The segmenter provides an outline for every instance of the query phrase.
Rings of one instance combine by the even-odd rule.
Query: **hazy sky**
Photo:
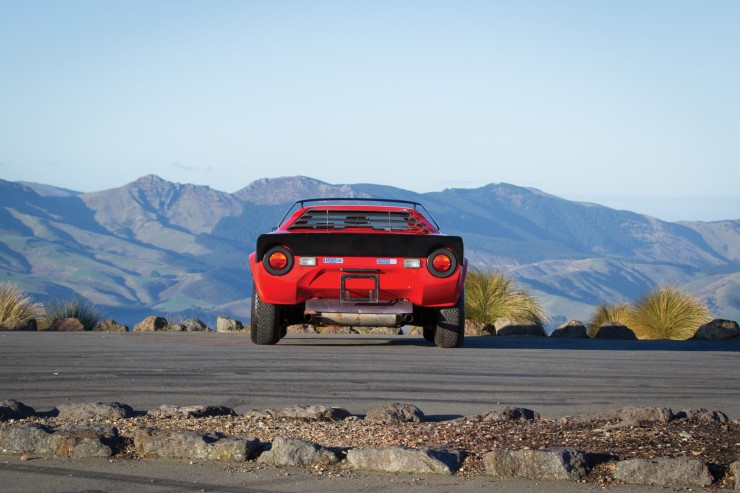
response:
[[[171,181],[204,184],[230,193],[261,177],[304,175],[332,183],[380,183],[423,192],[454,188],[475,188],[495,181],[533,187],[568,199],[586,200],[670,219],[739,219],[740,209],[740,0],[494,1],[330,1],[0,0],[0,179],[34,181],[88,192],[118,187],[151,172]]]

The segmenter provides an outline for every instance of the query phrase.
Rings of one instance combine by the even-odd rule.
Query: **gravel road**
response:
[[[740,415],[740,342],[672,342],[523,339],[484,337],[469,337],[463,349],[443,350],[426,343],[420,338],[316,335],[290,336],[274,347],[253,346],[245,334],[144,333],[24,333],[0,332],[0,400],[13,398],[44,412],[63,402],[118,401],[146,411],[162,404],[184,405],[205,404],[228,406],[240,411],[304,404],[320,404],[344,407],[357,415],[387,402],[411,402],[429,416],[446,417],[483,413],[497,406],[512,405],[531,408],[550,418],[634,405],[659,405],[673,408],[702,407],[721,410],[736,420]],[[35,486],[31,491],[74,491],[89,483],[101,491],[127,491],[126,484],[139,487],[146,477],[158,477],[165,482],[179,477],[182,465],[138,462],[139,466],[112,464],[104,467],[88,462],[39,460],[19,462],[17,458],[0,456],[0,491],[22,491],[23,483]],[[253,484],[236,472],[223,475],[224,465],[196,465],[209,482],[207,491],[233,491],[233,484]],[[274,481],[273,472],[252,471],[256,476],[268,474],[270,481],[254,483],[254,491],[306,491],[306,484],[292,490],[288,481]],[[365,491],[393,490],[389,478],[368,475]],[[81,480],[63,488],[56,483],[54,471],[63,474],[66,467]],[[458,480],[429,479],[425,491],[440,492]],[[313,489],[331,490],[322,479]],[[109,476],[83,471],[104,468]],[[151,491],[178,491],[173,485]],[[412,478],[398,480],[408,488]],[[297,473],[302,482],[312,477]]]

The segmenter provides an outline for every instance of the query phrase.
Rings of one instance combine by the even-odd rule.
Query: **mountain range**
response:
[[[740,220],[673,223],[627,211],[619,211],[595,204],[569,201],[534,189],[501,183],[473,189],[459,188],[421,194],[397,188],[372,184],[335,185],[300,176],[258,180],[231,194],[199,185],[172,183],[151,174],[119,188],[85,194],[45,184],[0,181],[0,280],[13,282],[40,301],[82,295],[122,323],[131,325],[151,314],[173,317],[197,316],[212,324],[218,314],[248,320],[251,282],[247,258],[260,234],[271,230],[294,201],[314,197],[368,197],[420,201],[431,212],[445,233],[463,236],[471,267],[483,270],[498,269],[511,274],[542,302],[556,323],[569,319],[587,319],[597,302],[635,299],[656,285],[672,284],[704,298],[716,318],[740,319]]]

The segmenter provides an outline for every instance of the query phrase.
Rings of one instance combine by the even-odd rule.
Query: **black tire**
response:
[[[253,343],[260,345],[274,345],[280,340],[282,332],[282,326],[281,307],[278,305],[264,303],[261,299],[255,287],[253,286],[251,325],[250,336]]]
[[[447,348],[454,348],[462,346],[464,340],[465,324],[465,308],[464,289],[460,297],[454,306],[449,308],[443,308],[438,310],[438,319],[434,337],[434,342],[438,347]]]
[[[430,326],[426,326],[422,327],[422,331],[424,339],[428,342],[435,342],[435,337],[436,327],[437,326],[434,325]]]

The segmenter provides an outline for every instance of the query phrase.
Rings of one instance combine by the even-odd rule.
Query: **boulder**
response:
[[[330,326],[326,327],[317,327],[318,333],[323,334],[345,335],[356,334],[351,327],[343,326]]]
[[[118,449],[120,442],[117,428],[110,426],[71,426],[54,429],[50,427],[37,424],[24,424],[19,426],[12,426],[4,425],[0,430],[0,450],[15,454],[26,454],[49,455],[72,458],[111,457]]]
[[[588,338],[587,328],[582,322],[575,320],[571,320],[556,328],[549,336],[553,338]]]
[[[128,332],[129,328],[116,322],[115,320],[105,320],[98,322],[92,331],[113,332]]]
[[[368,411],[365,420],[379,423],[394,424],[405,422],[425,422],[425,415],[419,408],[411,404],[396,403],[392,403]]]
[[[106,403],[97,402],[99,403],[77,403],[61,404],[56,407],[59,419],[64,419],[76,421],[89,420],[112,420],[129,418],[134,416],[133,409],[128,405],[116,402]]]
[[[459,469],[464,457],[461,451],[444,448],[424,448],[416,449],[405,447],[396,446],[387,448],[367,449],[352,449],[347,452],[347,462],[350,468],[357,469],[385,472],[423,474],[439,474],[450,475]]]
[[[181,432],[143,428],[134,432],[134,449],[141,457],[150,458],[189,459],[201,460],[244,461],[252,458],[259,445],[259,440],[224,438],[217,435],[203,434],[192,432]]]
[[[720,340],[733,339],[740,336],[740,327],[736,321],[716,319],[708,323],[700,326],[692,338],[692,339],[705,340]]]
[[[337,421],[344,420],[352,415],[344,408],[315,405],[300,405],[279,409],[270,409],[262,411],[252,410],[246,412],[244,416],[254,418],[288,419],[292,419],[308,421]]]
[[[740,490],[740,461],[736,461],[736,462],[731,463],[729,469],[730,473],[734,476],[735,480],[734,486],[735,490]]]
[[[25,419],[35,415],[35,410],[32,408],[20,402],[19,402],[12,399],[0,401],[0,422],[11,420],[16,420]]]
[[[520,420],[525,421],[534,421],[540,419],[540,414],[529,409],[517,407],[504,407],[506,408],[495,409],[487,413],[459,419],[462,421],[491,422],[497,422],[516,421]]]
[[[541,325],[528,323],[522,323],[506,318],[499,318],[494,323],[495,330],[497,336],[539,337],[545,337],[546,335],[544,329]]]
[[[599,339],[629,340],[636,340],[638,339],[635,333],[628,327],[622,324],[614,322],[609,322],[600,326],[594,338]]]
[[[168,323],[166,319],[161,317],[155,316],[149,316],[143,320],[139,323],[135,325],[133,331],[138,332],[148,332],[159,331],[163,330],[167,327]]]
[[[197,332],[210,331],[210,329],[204,322],[197,318],[188,318],[179,324],[183,326],[183,330],[189,332]]]
[[[617,462],[614,472],[614,477],[626,483],[667,487],[703,487],[711,485],[715,481],[706,464],[696,459],[682,458],[659,458],[654,460],[640,459],[632,459]]]
[[[270,449],[262,453],[258,458],[258,462],[263,463],[280,466],[306,466],[318,464],[335,463],[340,461],[336,453],[315,443],[297,438],[278,436],[273,441]]]
[[[629,406],[619,409],[602,411],[587,415],[563,418],[562,421],[567,423],[618,422],[628,423],[631,426],[636,426],[647,425],[655,423],[668,423],[674,419],[674,415],[671,409],[663,407],[650,407]]]
[[[86,330],[84,326],[80,320],[76,318],[62,318],[54,321],[47,331],[77,332]]]
[[[549,448],[542,450],[494,450],[484,455],[483,460],[486,473],[499,479],[559,480],[568,480],[577,481],[583,479],[588,473],[588,465],[586,454],[580,450],[568,448]]]
[[[383,336],[392,335],[402,335],[403,333],[402,328],[390,327],[352,327],[353,332],[358,334],[367,335],[379,335]]]
[[[296,325],[291,325],[287,327],[287,334],[313,334],[317,333],[315,326],[308,324],[294,324]]]
[[[220,333],[238,332],[244,330],[243,324],[238,320],[227,317],[222,316],[218,316],[216,323],[216,331]]]
[[[496,331],[495,326],[477,321],[466,319],[465,322],[465,336],[485,336],[496,335]]]
[[[171,418],[175,417],[182,418],[199,418],[223,416],[236,416],[235,410],[222,406],[211,406],[201,405],[180,407],[169,405],[161,405],[158,409],[148,411],[146,415],[158,418]]]
[[[17,331],[38,331],[38,323],[35,318],[31,318],[26,320],[6,320],[0,328],[0,330]]]
[[[701,422],[702,423],[720,423],[722,424],[730,422],[727,415],[720,411],[711,411],[701,408],[699,409],[685,409],[675,414],[674,419],[684,419]]]

